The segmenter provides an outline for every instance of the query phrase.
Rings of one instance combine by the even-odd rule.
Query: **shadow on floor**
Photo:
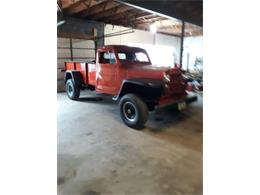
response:
[[[202,151],[203,134],[203,124],[202,107],[190,106],[188,109],[182,112],[179,112],[173,109],[163,111],[159,113],[154,112],[150,114],[150,117],[146,124],[146,129],[145,127],[144,132],[148,134],[157,138],[163,139],[173,143],[178,144],[197,151]],[[159,120],[156,119],[159,118]]]
[[[111,95],[103,94],[89,94],[85,95],[81,95],[78,101],[80,102],[87,103],[96,103],[100,105],[117,105],[117,102],[113,100],[112,101],[112,97]]]
[[[201,151],[202,149],[202,132],[203,126],[202,105],[195,104],[190,105],[186,110],[180,112],[175,108],[166,108],[150,112],[148,120],[144,127],[143,132],[148,134],[157,138],[163,139],[171,142],[177,144],[187,147],[194,150]],[[118,103],[112,100],[112,96],[105,95],[101,94],[97,94],[94,96],[89,96],[89,95],[81,97],[79,101],[83,103],[96,103],[100,105],[104,106],[104,114],[108,114],[120,123],[123,123],[120,117]]]
[[[98,102],[103,100],[103,98],[101,97],[80,97],[78,100],[78,101],[83,102]]]

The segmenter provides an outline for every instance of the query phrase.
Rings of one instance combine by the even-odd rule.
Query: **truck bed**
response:
[[[96,64],[94,62],[90,62],[68,61],[70,62],[65,62],[65,71],[79,71],[81,73],[83,80],[86,85],[91,85],[95,86],[96,82]]]

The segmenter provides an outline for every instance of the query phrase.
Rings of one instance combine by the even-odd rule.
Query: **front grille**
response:
[[[170,83],[176,84],[174,83],[178,84],[176,83],[182,83],[182,75],[177,74],[174,74],[170,75],[171,82]]]
[[[185,93],[185,85],[184,87],[183,82],[182,75],[180,74],[171,74],[170,77],[171,80],[168,84],[167,82],[168,88],[165,88],[166,95],[167,94],[171,95],[176,94],[181,94]]]

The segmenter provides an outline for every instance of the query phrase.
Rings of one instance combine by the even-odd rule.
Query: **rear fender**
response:
[[[83,79],[80,72],[78,71],[66,71],[65,74],[65,83],[66,85],[66,81],[69,79],[72,79],[75,85],[79,87],[84,83],[83,80]]]

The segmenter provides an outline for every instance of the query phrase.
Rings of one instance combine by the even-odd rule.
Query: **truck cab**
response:
[[[186,85],[183,81],[181,70],[177,67],[158,67],[152,64],[148,54],[145,50],[141,48],[118,45],[110,45],[97,49],[96,58],[95,62],[65,62],[65,78],[66,90],[69,98],[75,100],[79,98],[80,90],[86,89],[93,90],[99,93],[111,94],[114,100],[119,101],[120,107],[120,114],[123,121],[129,126],[135,128],[139,128],[143,126],[147,119],[148,111],[152,111],[158,106],[169,104],[176,104],[179,109],[185,108],[187,103],[196,101],[196,97],[188,97],[186,91]]]

